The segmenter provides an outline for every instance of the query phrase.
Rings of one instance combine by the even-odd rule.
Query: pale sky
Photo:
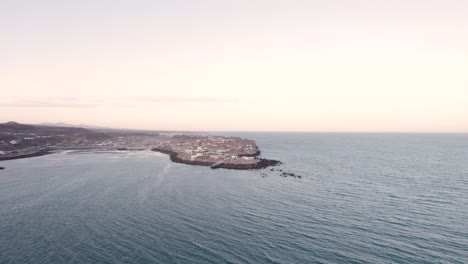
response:
[[[25,123],[57,122],[143,129],[178,130],[307,131],[468,132],[468,0],[347,0],[289,0],[185,1],[181,0],[161,1],[44,0],[40,1],[0,0],[0,123],[12,120]]]

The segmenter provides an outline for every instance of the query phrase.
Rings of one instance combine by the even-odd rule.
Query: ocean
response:
[[[300,133],[231,133],[256,140],[264,157],[284,161],[277,169],[298,174],[303,178],[282,177],[279,172],[268,169],[260,171],[215,170],[205,167],[172,163],[166,155],[149,151],[131,152],[63,152],[40,157],[0,162],[6,169],[0,171],[0,263],[372,263],[468,263],[468,134]]]

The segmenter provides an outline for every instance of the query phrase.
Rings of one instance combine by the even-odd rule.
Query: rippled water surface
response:
[[[408,134],[306,134],[246,133],[241,136],[256,139],[266,157],[279,159],[285,162],[280,169],[302,175],[302,179],[280,177],[277,172],[265,171],[269,177],[262,177],[261,172],[221,170],[171,163],[167,156],[153,152],[62,153],[27,159],[0,162],[6,169],[0,172],[0,263],[468,263],[468,135]]]

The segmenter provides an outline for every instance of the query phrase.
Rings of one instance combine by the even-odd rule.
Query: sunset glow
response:
[[[0,122],[13,120],[24,123],[58,122],[116,127],[165,130],[320,131],[468,132],[468,2],[451,0],[439,1],[277,1],[6,1],[0,2],[0,92]]]

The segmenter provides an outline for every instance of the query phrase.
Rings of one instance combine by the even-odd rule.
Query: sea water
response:
[[[256,140],[264,157],[281,160],[284,164],[275,168],[298,174],[303,178],[282,177],[278,171],[237,171],[172,163],[166,155],[148,151],[132,152],[63,152],[40,157],[0,162],[7,169],[0,171],[0,263],[468,263],[468,135],[457,134],[285,133],[236,133]]]

